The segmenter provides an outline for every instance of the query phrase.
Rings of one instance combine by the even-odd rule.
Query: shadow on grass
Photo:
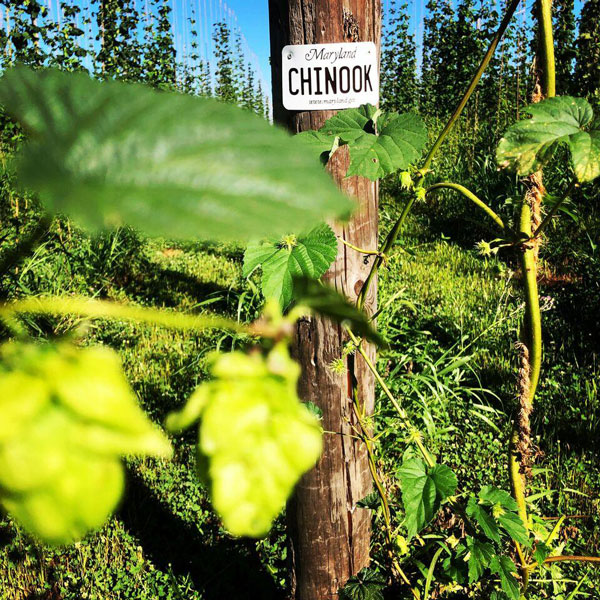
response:
[[[164,571],[171,570],[175,575],[189,576],[196,588],[208,600],[246,600],[251,597],[263,600],[283,600],[285,596],[264,568],[251,541],[237,540],[221,535],[216,529],[204,534],[172,513],[159,501],[151,490],[133,470],[129,469],[127,491],[118,515],[130,533],[138,538],[146,556],[150,558],[156,567]]]

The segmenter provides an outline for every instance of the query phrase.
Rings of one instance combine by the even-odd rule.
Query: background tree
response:
[[[577,41],[577,60],[575,76],[580,95],[587,95],[597,106],[600,100],[600,0],[587,0],[583,6],[579,20],[579,35]]]
[[[143,80],[154,87],[170,88],[176,86],[176,54],[171,23],[171,9],[168,0],[153,0],[152,7],[156,9],[157,17],[149,19],[145,28],[145,32],[143,48]]]
[[[392,0],[387,17],[384,21],[382,36],[381,65],[381,105],[385,110],[402,112],[416,107],[418,103],[416,63],[416,47],[414,35],[409,32],[410,20],[407,4]]]
[[[213,40],[215,44],[215,49],[214,53],[216,61],[215,82],[215,96],[226,102],[237,103],[238,99],[238,90],[236,84],[234,70],[234,61],[232,56],[231,41],[231,33],[228,25],[224,22],[219,22],[214,25],[213,34]]]
[[[572,93],[579,93],[574,85],[573,76],[574,63],[576,58],[575,35],[575,19],[574,0],[554,0],[553,5],[553,17],[555,42],[556,76],[557,94],[562,95]]]

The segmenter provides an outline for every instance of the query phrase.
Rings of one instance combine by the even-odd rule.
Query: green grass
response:
[[[380,305],[386,307],[378,322],[392,347],[379,357],[379,367],[389,375],[391,386],[440,458],[456,471],[462,488],[475,489],[490,482],[507,488],[505,442],[514,405],[515,344],[522,310],[518,276],[503,259],[486,260],[476,255],[467,230],[450,239],[430,227],[432,216],[423,206],[401,242],[408,251],[397,249],[380,277]],[[285,536],[280,522],[266,541],[234,540],[223,531],[194,472],[193,431],[175,440],[176,454],[174,461],[130,461],[126,497],[114,518],[102,529],[71,549],[57,550],[44,549],[23,535],[8,517],[0,522],[0,599],[5,600],[149,599],[283,598],[287,582]],[[9,297],[32,293],[77,294],[183,310],[215,311],[246,320],[256,318],[261,304],[255,288],[241,277],[241,249],[230,246],[145,240],[127,229],[92,239],[62,220],[56,221],[35,254],[1,276],[0,287]],[[594,346],[571,345],[569,339],[577,337],[577,325],[567,309],[583,302],[578,282],[544,291],[555,298],[555,306],[545,314],[549,344],[534,427],[538,444],[547,453],[537,461],[539,469],[531,493],[547,492],[534,502],[545,515],[582,514],[594,516],[573,521],[563,535],[567,551],[593,554],[599,546],[597,491],[600,481],[594,442],[600,411],[596,382],[599,374]],[[233,336],[217,332],[189,335],[133,324],[28,317],[31,330],[42,336],[75,335],[85,344],[104,343],[119,350],[129,378],[145,410],[159,423],[169,411],[182,405],[193,388],[205,377],[205,358],[214,348],[229,349],[241,342]],[[378,405],[381,419],[383,458],[391,473],[408,448],[383,397]],[[7,203],[2,209],[3,231],[8,231],[0,252],[12,246],[37,212]],[[566,576],[577,578],[584,572],[578,566],[562,568]],[[384,230],[394,211],[383,212]],[[568,338],[560,332],[569,326]]]

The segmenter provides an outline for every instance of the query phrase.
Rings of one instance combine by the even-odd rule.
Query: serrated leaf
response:
[[[537,542],[534,552],[534,559],[539,565],[543,565],[545,560],[549,556],[551,552],[551,548],[543,542]]]
[[[320,131],[322,133],[329,136],[339,137],[345,144],[353,141],[367,133],[367,127],[371,133],[374,128],[368,127],[375,113],[371,109],[370,105],[364,105],[358,108],[340,111],[335,115],[326,121]]]
[[[378,134],[365,133],[349,144],[350,148],[351,163],[346,176],[359,175],[374,181],[399,170],[403,170],[418,159],[427,140],[427,134],[425,126],[421,118],[413,113],[408,113],[400,115],[392,115],[388,118],[383,120],[384,124]]]
[[[403,462],[398,471],[405,513],[405,524],[407,528],[409,539],[418,533],[435,515],[439,509],[442,501],[454,493],[457,485],[456,475],[445,465],[436,465],[430,469],[421,459],[410,459]]]
[[[465,555],[467,551],[464,545],[458,545],[454,554],[446,557],[443,562],[442,565],[445,576],[449,578],[452,581],[461,585],[467,583],[468,579],[467,566],[465,560]]]
[[[594,130],[588,132],[584,129],[593,121],[593,111],[590,104],[585,99],[565,96],[548,99],[527,108],[532,118],[517,122],[510,127],[501,140],[497,150],[497,162],[501,167],[513,169],[520,175],[528,175],[541,167],[550,160],[558,144],[566,143],[570,149],[575,175],[580,182],[591,181],[600,175],[600,131]]]
[[[489,543],[478,540],[474,538],[467,538],[467,544],[470,555],[468,563],[469,581],[471,584],[480,580],[485,570],[489,567],[491,560],[495,553],[493,545]]]
[[[471,496],[467,504],[466,511],[468,516],[474,519],[479,525],[487,537],[495,542],[500,543],[500,535],[498,526],[494,518],[488,508],[478,503],[476,496]]]
[[[512,560],[509,557],[496,555],[491,558],[490,567],[491,571],[496,574],[499,575],[502,589],[511,600],[519,600],[520,596],[520,589],[517,581],[513,574],[517,571],[516,567]]]
[[[324,285],[312,278],[294,277],[294,295],[298,302],[316,313],[329,318],[335,322],[347,324],[354,333],[380,346],[387,346],[386,342],[382,337],[373,327],[366,314],[331,287]]]
[[[488,486],[483,487],[479,493],[479,497],[482,502],[490,506],[499,505],[510,511],[518,511],[518,505],[512,496],[507,492],[493,486]]]
[[[367,568],[363,568],[358,574],[350,578],[342,590],[340,590],[339,597],[343,600],[384,600],[383,591],[387,585],[385,579],[375,572]]]
[[[114,509],[122,493],[124,476],[120,457],[131,454],[170,457],[171,447],[165,436],[151,424],[139,406],[124,376],[116,353],[106,348],[80,349],[64,344],[58,346],[10,343],[3,346],[0,367],[0,405],[3,423],[12,424],[12,431],[0,426],[0,502],[25,529],[46,543],[60,545],[80,539],[90,530],[100,527]]]
[[[371,510],[377,510],[380,506],[381,501],[378,491],[373,491],[363,498],[356,503],[356,506],[360,508],[365,508]]]
[[[330,157],[336,150],[340,139],[337,136],[329,135],[320,131],[311,130],[298,133],[295,137],[298,141],[300,143],[311,149],[320,158],[322,162],[326,164]]]
[[[298,237],[291,235],[279,240],[268,240],[256,243],[252,243],[247,247],[244,257],[243,273],[246,277],[256,268],[260,266],[262,270],[262,290],[265,297],[278,300],[282,308],[286,308],[294,297],[294,277],[320,278],[337,257],[338,245],[336,236],[328,225],[322,224],[306,234]]]
[[[289,356],[289,352],[283,343],[278,343],[267,356],[237,352],[216,356],[211,367],[212,381],[201,384],[190,400],[191,406],[183,409],[183,418],[176,413],[168,418],[168,428],[177,430],[200,419],[198,451],[199,455],[198,473],[208,486],[215,509],[222,517],[225,526],[233,535],[259,537],[267,533],[273,521],[280,513],[300,476],[316,463],[322,448],[321,428],[318,420],[298,398],[296,389],[300,368]]]
[[[158,92],[138,84],[94,80],[82,73],[68,74],[53,70],[31,70],[20,66],[5,73],[0,82],[0,100],[9,114],[17,119],[30,134],[17,168],[21,184],[39,193],[47,206],[54,211],[64,212],[92,230],[126,223],[148,234],[180,238],[239,239],[284,233],[291,224],[300,231],[329,218],[349,213],[352,202],[341,193],[316,161],[310,149],[304,148],[285,131],[244,110],[215,100],[168,92]]]
[[[519,515],[512,512],[506,512],[498,516],[498,523],[512,539],[524,546],[530,547],[531,543],[528,532]]]

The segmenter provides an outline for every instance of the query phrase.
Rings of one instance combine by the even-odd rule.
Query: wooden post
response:
[[[371,491],[372,483],[364,445],[354,438],[356,422],[352,405],[352,396],[355,391],[370,415],[374,401],[374,379],[359,355],[346,356],[347,373],[334,372],[330,367],[333,360],[341,358],[347,338],[342,328],[320,318],[310,318],[298,323],[295,352],[303,371],[299,387],[301,399],[315,403],[323,410],[323,429],[342,435],[327,433],[324,437],[324,452],[317,466],[301,480],[288,507],[288,529],[291,542],[294,592],[296,600],[322,600],[338,598],[338,589],[353,575],[369,564],[370,528],[371,515],[367,509],[356,508],[356,503]],[[288,112],[282,103],[282,48],[287,45],[373,41],[379,49],[381,24],[380,0],[269,0],[274,119],[294,132],[320,128],[335,111]],[[358,209],[350,223],[344,226],[332,225],[337,235],[358,247],[372,250],[377,247],[378,213],[378,184],[359,177],[344,178],[350,161],[347,148],[342,148],[331,158],[328,169],[342,190],[358,200]],[[372,260],[340,243],[337,259],[323,279],[354,301],[371,267]],[[375,311],[377,285],[373,283],[365,305],[367,311]],[[369,348],[370,356],[374,358],[374,348]]]

